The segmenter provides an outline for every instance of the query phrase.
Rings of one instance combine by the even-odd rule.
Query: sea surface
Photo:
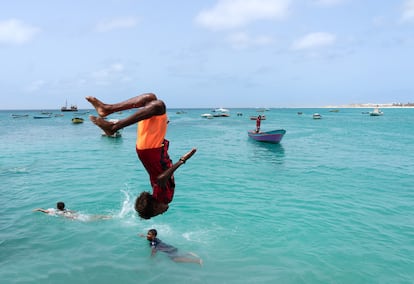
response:
[[[136,125],[124,129],[120,138],[103,137],[99,128],[88,120],[88,114],[95,114],[94,110],[75,113],[52,111],[52,118],[34,119],[38,111],[0,111],[0,181],[0,283],[7,283],[244,283],[414,283],[414,109],[383,109],[384,116],[372,117],[367,114],[370,109],[342,109],[338,112],[331,112],[327,109],[270,109],[262,114],[253,109],[230,109],[230,117],[207,119],[200,117],[204,113],[211,113],[211,109],[170,109],[167,138],[170,142],[170,157],[175,161],[194,146],[198,152],[175,173],[176,185],[175,197],[167,212],[150,220],[141,220],[133,209],[135,198],[142,191],[150,191],[148,176],[135,153]],[[197,253],[203,260],[203,265],[188,263],[176,263],[160,252],[153,258],[147,240],[137,235],[155,227],[160,239],[182,250]],[[256,126],[249,116],[266,115],[261,130],[286,129],[286,134],[280,144],[266,144],[250,140],[246,132]],[[83,218],[71,219],[32,211],[36,208],[54,208],[57,201],[64,201],[68,209],[76,210]],[[71,124],[71,118],[76,115],[86,119],[82,124]],[[114,113],[110,118],[125,118],[130,112]],[[112,216],[107,220],[93,220],[95,214]],[[322,114],[321,120],[311,119],[314,112]],[[27,114],[27,117],[13,118],[12,114]]]

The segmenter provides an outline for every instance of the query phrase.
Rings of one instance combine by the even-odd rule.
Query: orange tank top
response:
[[[156,116],[138,122],[137,133],[136,148],[140,150],[146,149],[150,149],[162,147],[163,141],[164,141],[167,129],[167,125],[168,121],[167,114]]]

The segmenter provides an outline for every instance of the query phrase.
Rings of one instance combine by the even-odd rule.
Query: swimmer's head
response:
[[[150,234],[156,237],[157,236],[157,232],[156,229],[150,229],[148,232],[148,234]]]
[[[63,210],[61,211],[65,210],[65,203],[63,202],[57,202],[57,209],[59,210]]]

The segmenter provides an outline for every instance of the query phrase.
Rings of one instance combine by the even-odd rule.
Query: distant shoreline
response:
[[[327,108],[331,109],[360,108],[376,108],[374,107],[383,108],[396,108],[394,109],[414,108],[414,105],[410,104],[401,105],[391,104],[390,103],[384,104],[365,103],[361,104],[357,104],[335,105],[317,106],[311,107],[313,106],[299,107],[298,106],[292,107],[285,107],[281,106],[273,107],[269,107],[268,109],[311,109],[323,108],[325,109]],[[60,109],[51,109],[43,108],[41,109],[0,109],[0,111],[56,111],[60,112]],[[197,110],[215,109],[211,107],[170,107],[169,110],[189,110],[191,109]],[[263,109],[258,107],[228,107],[228,109]],[[77,113],[76,111],[73,112],[68,112],[74,114],[83,112],[88,111],[94,111],[94,109],[86,108],[85,109],[79,108]]]
[[[325,106],[321,108],[376,108],[374,107],[383,108],[414,108],[414,105],[404,105],[386,104],[379,104],[368,103],[364,104],[351,104],[336,106]]]

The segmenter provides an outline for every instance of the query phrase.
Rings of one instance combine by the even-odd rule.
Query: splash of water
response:
[[[127,184],[126,185],[126,189],[121,189],[120,191],[123,193],[124,197],[122,203],[121,209],[118,215],[119,218],[124,218],[130,215],[135,216],[135,211],[133,201],[133,195],[130,191]]]

